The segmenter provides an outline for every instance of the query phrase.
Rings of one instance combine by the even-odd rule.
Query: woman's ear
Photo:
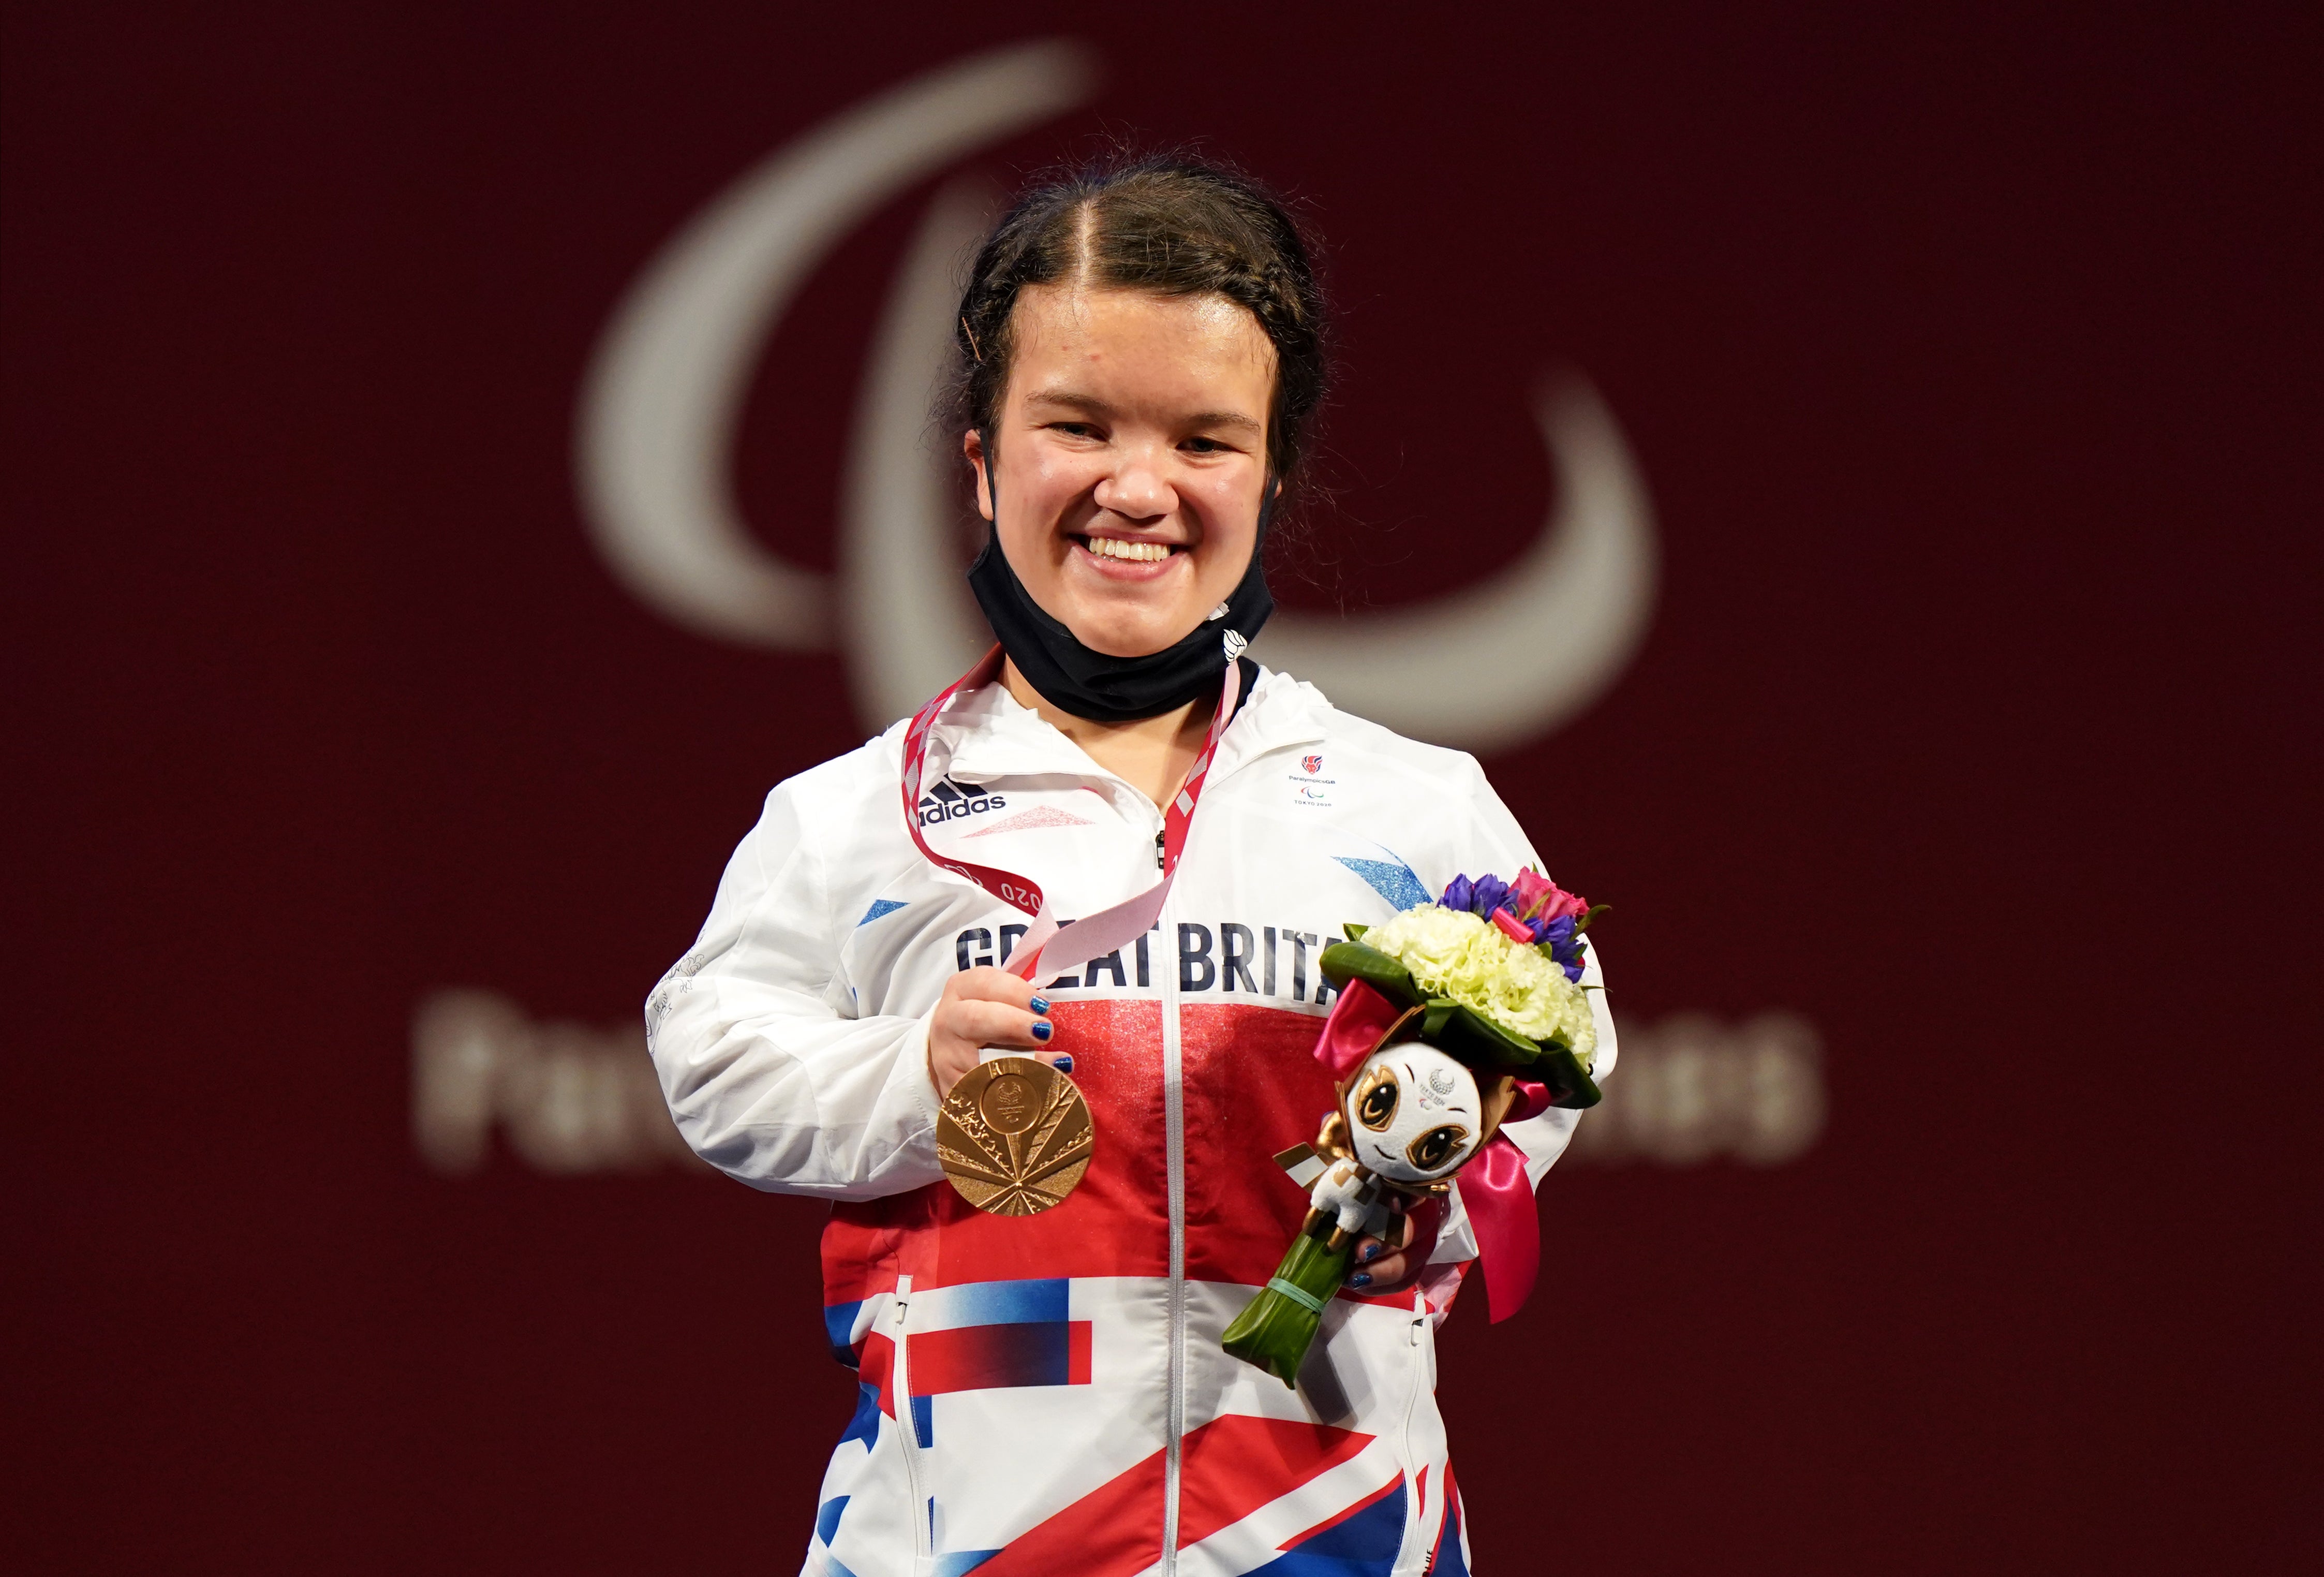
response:
[[[975,503],[981,516],[988,521],[995,519],[991,500],[992,492],[986,473],[987,457],[981,431],[972,429],[964,434],[962,441],[963,451],[973,472]]]

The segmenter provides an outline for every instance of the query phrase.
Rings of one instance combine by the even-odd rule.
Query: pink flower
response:
[[[1553,881],[1528,869],[1521,872],[1510,887],[1510,905],[1520,918],[1546,924],[1568,916],[1578,917],[1587,912],[1588,905],[1582,897],[1563,891]]]

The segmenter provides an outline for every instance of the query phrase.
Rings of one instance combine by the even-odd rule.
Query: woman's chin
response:
[[[1125,659],[1148,656],[1175,645],[1202,622],[1200,613],[1184,613],[1176,619],[1156,609],[1088,608],[1062,621],[1083,645],[1104,656]]]
[[[1183,639],[1185,632],[1172,633],[1133,634],[1110,632],[1097,640],[1077,635],[1084,645],[1104,656],[1128,659],[1150,656],[1166,650]]]
[[[1163,571],[1135,577],[1075,574],[1085,567],[1070,565],[1059,590],[1065,607],[1051,610],[1083,645],[1109,657],[1135,658],[1163,650],[1185,637],[1215,605],[1215,599],[1204,604],[1194,592],[1193,567],[1176,555],[1171,562],[1137,567]]]

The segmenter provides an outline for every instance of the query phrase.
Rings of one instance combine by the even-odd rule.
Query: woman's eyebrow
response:
[[[1109,420],[1118,415],[1114,407],[1099,397],[1067,389],[1047,389],[1031,392],[1025,397],[1028,406],[1059,407],[1097,419]],[[1264,432],[1263,423],[1247,414],[1232,411],[1202,411],[1179,419],[1182,426],[1202,429],[1239,428],[1256,433]]]
[[[1062,407],[1101,418],[1112,416],[1115,412],[1111,405],[1097,397],[1068,390],[1049,389],[1033,392],[1027,395],[1028,405],[1047,405]]]

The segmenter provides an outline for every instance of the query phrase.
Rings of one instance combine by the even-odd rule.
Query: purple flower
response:
[[[1510,925],[1525,931],[1536,945],[1546,945],[1553,960],[1563,967],[1570,980],[1579,980],[1582,971],[1582,945],[1574,929],[1583,909],[1582,901],[1528,870],[1513,884],[1489,874],[1471,879],[1462,872],[1448,884],[1438,904],[1450,910],[1469,912],[1489,921],[1499,912],[1507,915]]]
[[[1489,874],[1472,879],[1463,874],[1456,876],[1445,890],[1439,907],[1472,913],[1482,918],[1489,918],[1494,910],[1507,906],[1509,891],[1508,884]]]

